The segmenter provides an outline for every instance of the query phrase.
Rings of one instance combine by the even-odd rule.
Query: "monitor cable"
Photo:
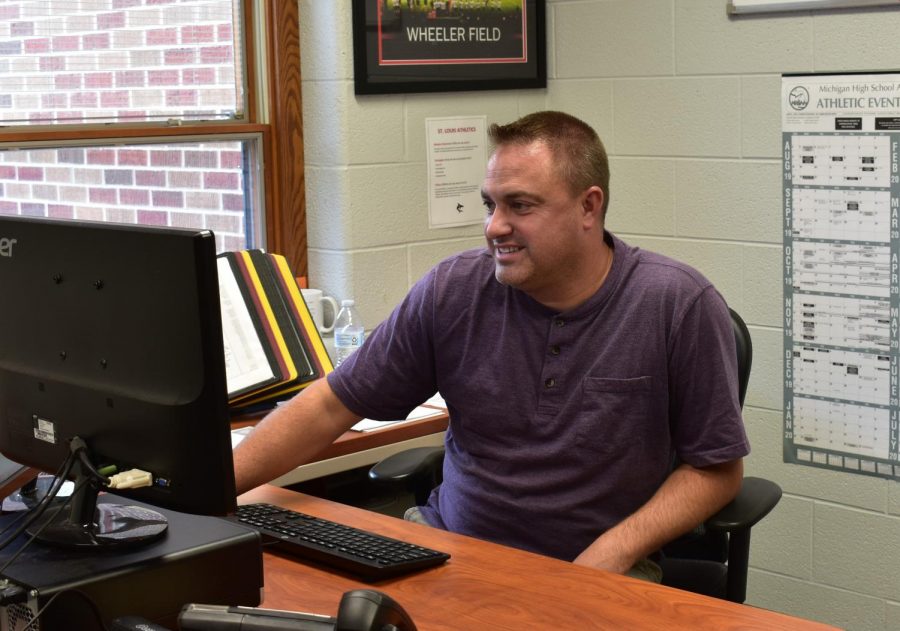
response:
[[[0,542],[0,550],[4,549],[14,541],[28,528],[38,520],[42,518],[50,506],[53,499],[57,497],[77,461],[89,475],[79,476],[71,494],[65,501],[56,506],[49,519],[45,519],[41,525],[35,530],[23,544],[0,568],[0,577],[5,571],[36,538],[47,527],[52,523],[61,512],[69,507],[72,501],[87,484],[99,482],[101,486],[105,487],[109,485],[110,479],[99,472],[93,465],[87,455],[87,447],[83,440],[75,436],[70,442],[70,452],[57,475],[52,486],[34,509],[28,511],[27,516],[12,533],[4,541]]]
[[[64,502],[59,504],[54,510],[49,519],[45,520],[27,539],[19,549],[14,553],[9,558],[0,568],[0,577],[4,574],[7,568],[29,547],[32,542],[36,540],[42,531],[51,524],[58,515],[69,507],[71,500],[71,496]],[[75,486],[73,496],[91,480],[83,479]],[[12,538],[18,537],[27,526],[34,522],[33,518],[26,524],[20,527]]]

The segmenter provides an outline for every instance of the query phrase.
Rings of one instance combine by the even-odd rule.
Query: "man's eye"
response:
[[[483,204],[487,213],[488,214],[492,214],[495,208],[495,204],[491,201],[487,200],[483,200]]]

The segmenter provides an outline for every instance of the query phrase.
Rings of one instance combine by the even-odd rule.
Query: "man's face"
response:
[[[586,248],[590,247],[582,196],[572,196],[567,185],[558,175],[550,149],[542,141],[525,145],[500,145],[489,160],[482,193],[486,209],[485,236],[495,262],[495,275],[498,281],[522,290],[544,304],[555,303],[584,273],[583,256]]]

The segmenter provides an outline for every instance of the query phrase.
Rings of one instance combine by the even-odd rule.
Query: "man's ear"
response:
[[[583,199],[582,203],[584,220],[586,224],[593,223],[603,224],[603,210],[605,198],[604,192],[597,186],[591,186],[583,195]]]

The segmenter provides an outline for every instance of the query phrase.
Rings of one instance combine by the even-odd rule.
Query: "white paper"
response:
[[[222,257],[217,260],[221,312],[226,369],[227,388],[229,395],[274,377],[262,344],[258,337],[246,303],[241,293],[230,264],[226,258]]]
[[[231,431],[231,436],[232,450],[255,428],[252,426],[248,426],[237,429]]]
[[[366,432],[381,429],[390,426],[443,415],[446,411],[437,409],[418,406],[404,419],[395,421],[378,421],[370,419],[362,419],[351,428],[355,431]]]
[[[434,395],[424,402],[424,404],[447,409],[446,403],[440,392],[434,393]]]
[[[429,228],[438,228],[468,225],[482,223],[484,216],[481,189],[486,166],[486,116],[459,118],[430,118],[425,120],[427,145],[429,206]]]

